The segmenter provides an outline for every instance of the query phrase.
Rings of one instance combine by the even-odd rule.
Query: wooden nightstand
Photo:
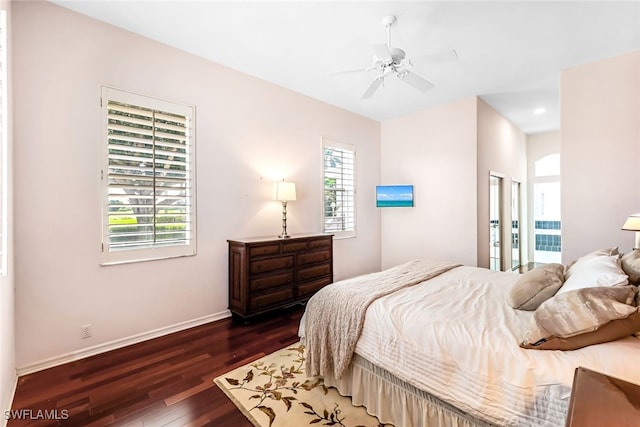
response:
[[[575,371],[566,426],[571,427],[601,427],[606,426],[627,427],[637,427],[640,423],[640,385],[635,384],[605,375],[579,366]]]

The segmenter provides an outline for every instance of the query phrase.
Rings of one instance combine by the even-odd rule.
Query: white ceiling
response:
[[[640,49],[640,0],[615,2],[611,1],[528,2],[392,1],[194,1],[50,0],[57,4],[331,104],[380,121],[404,115],[477,94],[526,133],[536,133],[559,128],[559,72],[568,68]],[[412,70],[436,86],[425,94],[393,78],[388,78],[372,99],[360,99],[376,73],[329,74],[334,71],[368,67],[372,62],[371,44],[386,43],[388,37],[381,19],[387,15],[395,15],[398,19],[391,29],[391,45],[404,49],[415,65]],[[420,60],[421,56],[453,48],[457,51],[458,61],[433,65]],[[532,112],[539,107],[546,108],[546,114],[536,115]]]

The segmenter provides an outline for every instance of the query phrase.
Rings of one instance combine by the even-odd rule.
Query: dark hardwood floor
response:
[[[250,423],[214,383],[213,378],[298,341],[297,331],[303,308],[298,306],[266,316],[247,325],[238,324],[230,318],[197,327],[25,376],[19,378],[12,409],[14,413],[33,418],[47,414],[57,416],[59,420],[9,420],[8,427],[61,425],[72,426],[180,426],[252,427]]]

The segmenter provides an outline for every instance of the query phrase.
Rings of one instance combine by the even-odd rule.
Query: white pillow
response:
[[[628,277],[620,267],[620,255],[612,255],[610,256],[597,256],[582,260],[571,267],[571,273],[557,293],[558,294],[569,291],[578,289],[594,287],[607,287],[628,284]]]
[[[606,256],[619,255],[618,247],[614,247],[610,248],[602,249],[591,252],[580,257],[567,265],[565,269],[565,279],[569,278],[573,272],[576,266],[595,257]]]

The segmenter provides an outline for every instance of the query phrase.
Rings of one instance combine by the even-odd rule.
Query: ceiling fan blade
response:
[[[361,99],[367,99],[373,96],[373,95],[382,84],[384,79],[380,78],[375,78],[377,79],[373,80],[369,87],[362,96]]]
[[[385,44],[376,44],[372,46],[372,47],[374,54],[378,60],[385,62],[391,63],[393,60],[389,49],[387,45]]]
[[[337,74],[347,74],[351,73],[366,72],[370,70],[367,68],[360,68],[358,69],[350,69],[348,70],[332,71],[326,73],[332,75]]]
[[[432,88],[434,85],[430,82],[414,73],[409,71],[405,71],[399,74],[399,78],[406,83],[419,90],[425,92]]]
[[[438,64],[443,63],[454,62],[458,59],[458,55],[455,49],[450,49],[444,51],[425,54],[418,57],[416,60],[422,62],[427,62],[430,64]]]

